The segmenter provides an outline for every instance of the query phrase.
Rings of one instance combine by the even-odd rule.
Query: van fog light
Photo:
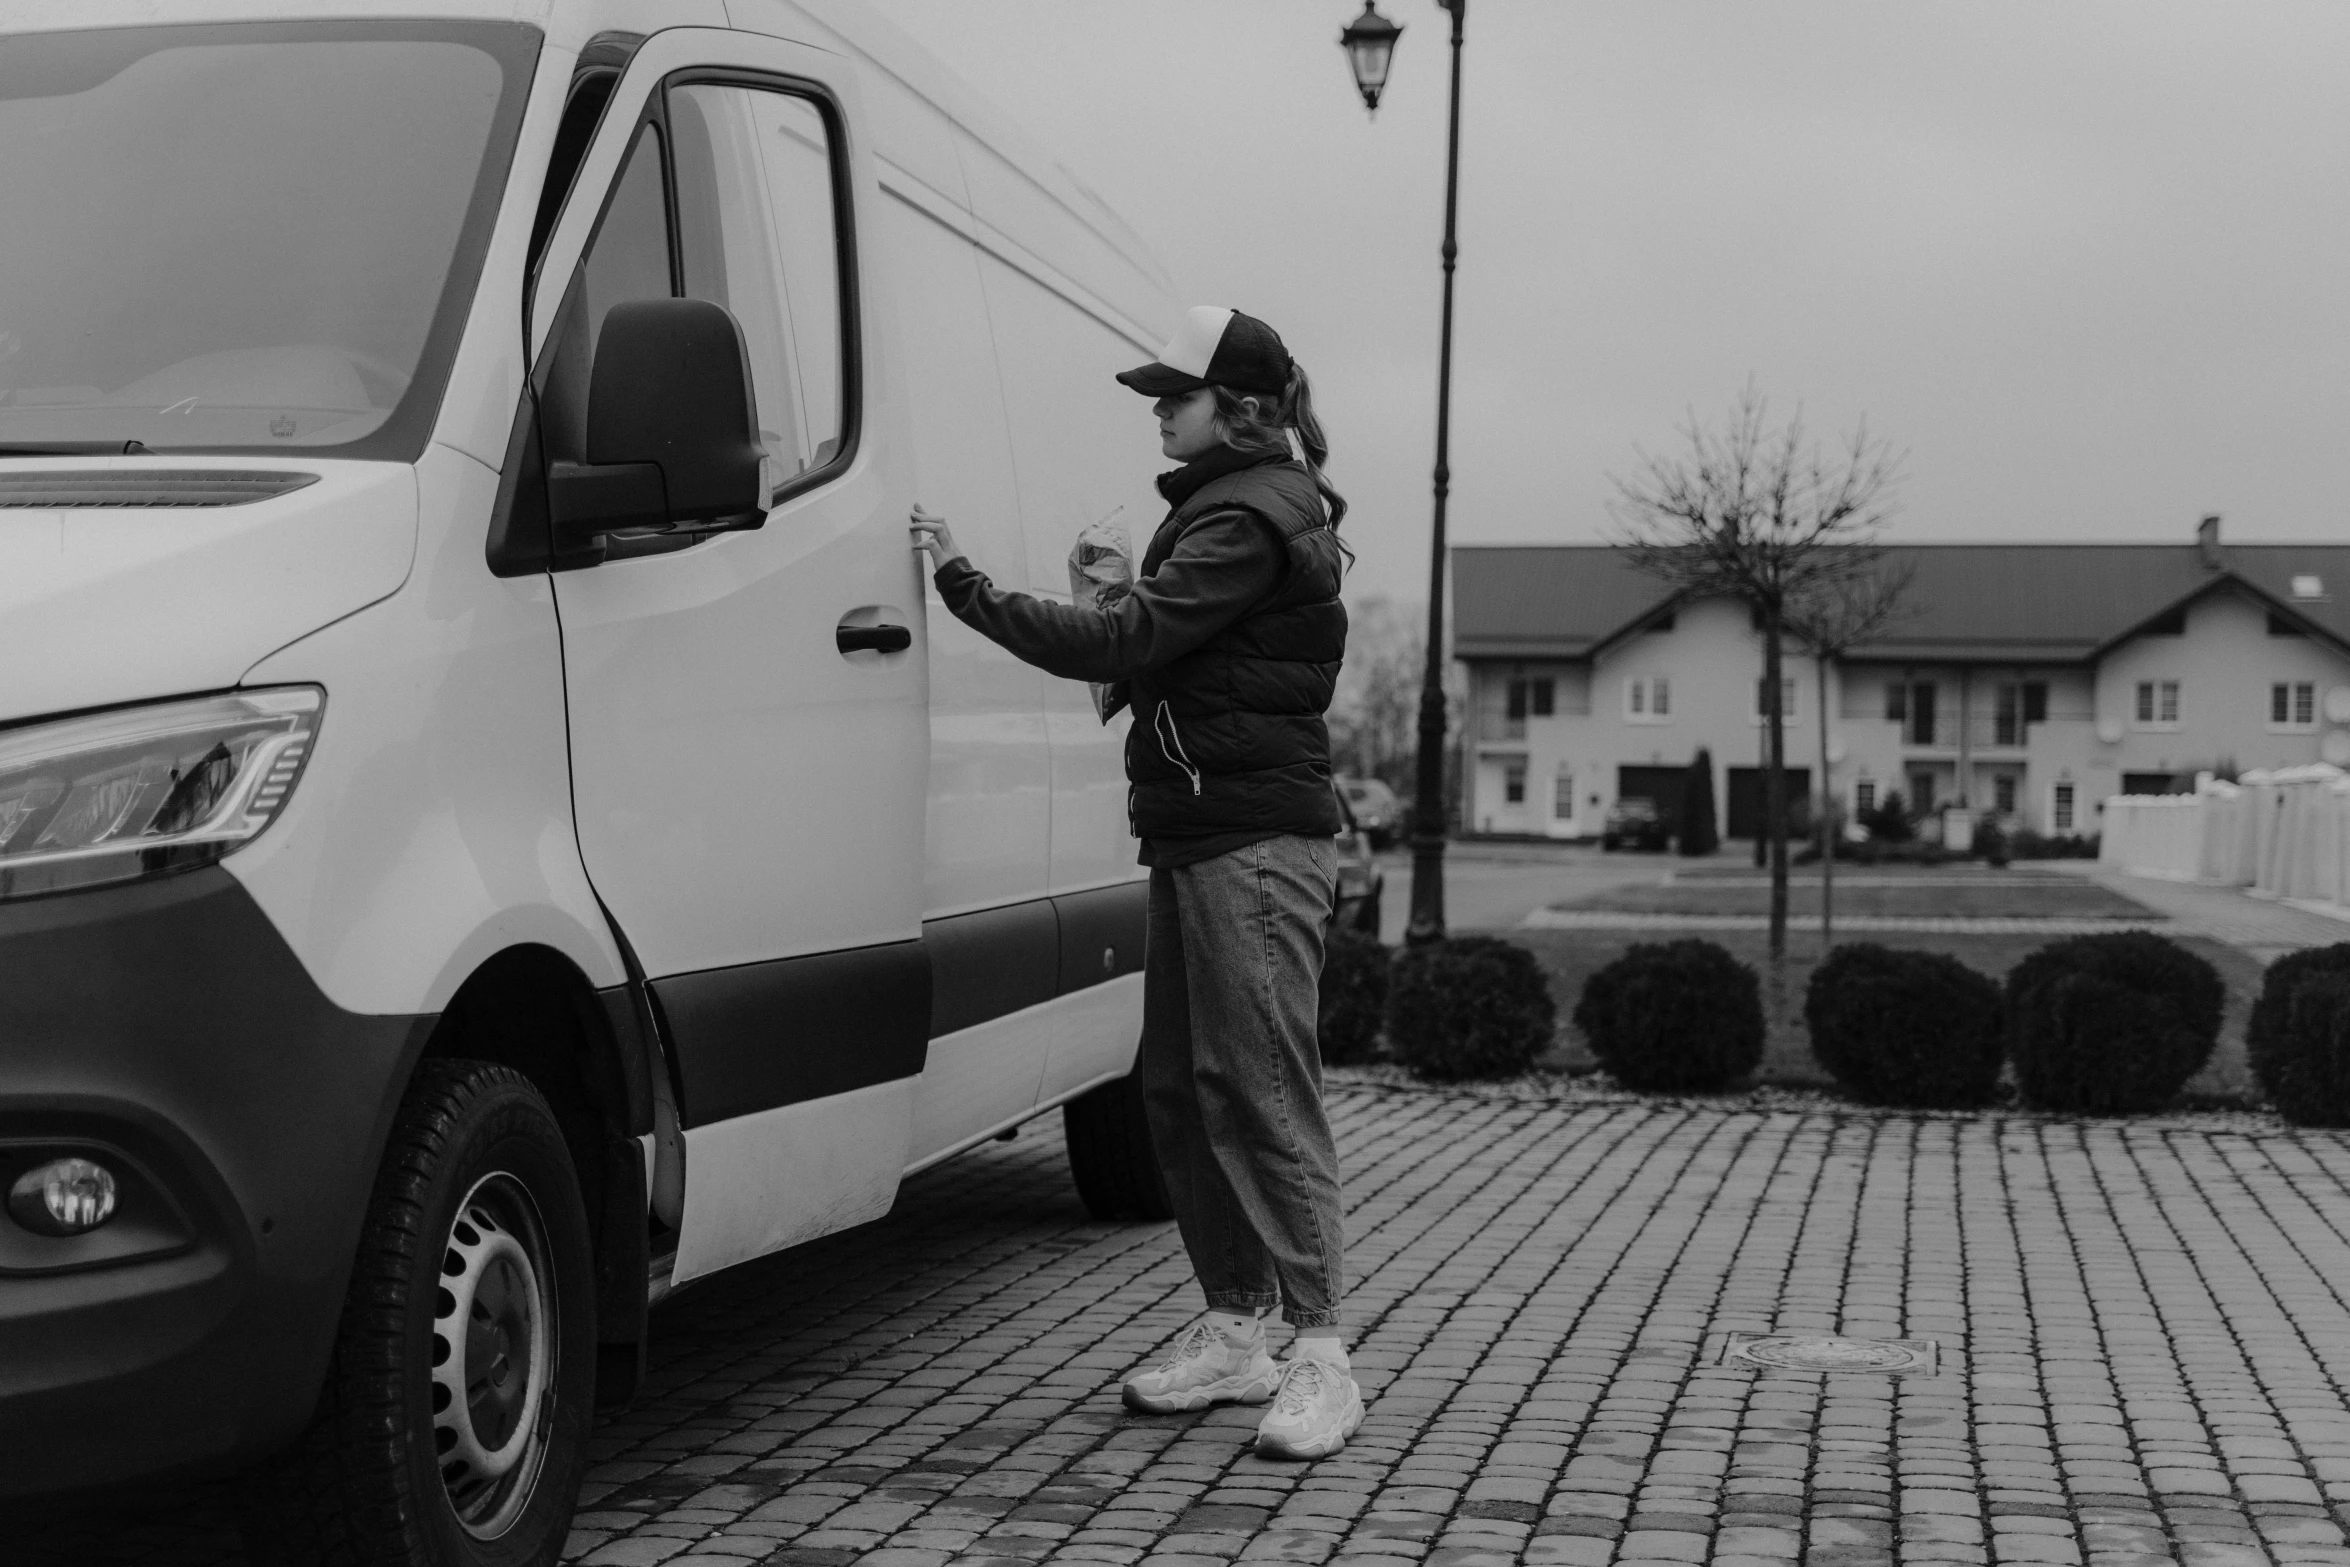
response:
[[[8,1211],[19,1226],[41,1235],[63,1237],[86,1233],[106,1223],[115,1213],[118,1202],[117,1180],[107,1168],[86,1158],[66,1157],[51,1160],[27,1171],[14,1182],[8,1196]]]

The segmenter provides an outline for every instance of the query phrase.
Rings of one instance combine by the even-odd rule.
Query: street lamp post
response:
[[[1426,657],[1418,725],[1417,783],[1412,836],[1413,868],[1407,941],[1417,946],[1445,936],[1443,870],[1445,849],[1444,790],[1446,719],[1443,642],[1447,507],[1449,491],[1449,429],[1460,119],[1461,58],[1466,0],[1437,0],[1451,16],[1450,91],[1444,233],[1441,254],[1443,280],[1437,424]],[[1395,43],[1402,29],[1378,14],[1371,0],[1366,0],[1364,12],[1340,36],[1367,107],[1376,111]]]

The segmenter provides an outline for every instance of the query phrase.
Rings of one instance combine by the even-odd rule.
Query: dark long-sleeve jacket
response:
[[[1261,520],[1237,509],[1201,520],[1153,576],[1138,578],[1124,596],[1107,608],[1065,604],[999,588],[961,556],[940,567],[934,579],[951,613],[1029,664],[1061,678],[1116,685],[1181,658],[1236,621],[1276,583],[1283,563],[1281,547]]]
[[[1136,716],[1126,747],[1133,825],[1151,863],[1181,863],[1149,851],[1162,840],[1216,841],[1216,851],[1277,834],[1327,835],[1338,831],[1324,714],[1343,654],[1346,616],[1339,600],[1339,550],[1310,475],[1292,459],[1218,451],[1159,480],[1173,509],[1150,541],[1129,594],[1106,608],[1063,605],[996,588],[964,559],[949,561],[935,578],[950,612],[1027,662],[1065,678],[1120,685]]]

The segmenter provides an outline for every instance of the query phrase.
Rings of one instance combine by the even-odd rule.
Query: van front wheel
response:
[[[565,1540],[583,1472],[595,1379],[592,1257],[585,1213],[564,1139],[542,1095],[520,1074],[486,1062],[426,1061],[401,1107],[373,1195],[329,1372],[313,1422],[298,1444],[249,1485],[244,1532],[255,1558],[268,1562],[386,1562],[408,1567],[552,1567]]]
[[[1106,1221],[1128,1219],[1158,1222],[1174,1217],[1154,1151],[1139,1086],[1131,1076],[1107,1083],[1063,1104],[1064,1131],[1073,1178],[1082,1202],[1094,1218]]]

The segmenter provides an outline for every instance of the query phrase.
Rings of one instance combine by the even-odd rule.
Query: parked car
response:
[[[1337,893],[1331,923],[1377,937],[1381,931],[1384,869],[1376,859],[1371,842],[1341,788],[1338,803],[1345,826],[1337,839]]]
[[[288,1558],[546,1565],[566,1538],[597,1400],[626,1400],[643,1363],[649,1303],[696,1278],[889,1212],[904,1176],[1063,1105],[1079,1193],[1103,1216],[1166,1216],[1129,1072],[1139,1030],[1145,897],[1125,819],[1124,718],[1101,725],[1082,684],[1043,680],[937,608],[905,529],[915,501],[952,508],[976,555],[1020,585],[1053,585],[1069,519],[1150,510],[1157,437],[1106,375],[1152,355],[1180,314],[1149,254],[1051,159],[996,136],[997,115],[863,7],[768,0],[419,0],[397,14],[340,0],[87,0],[0,11],[0,209],[43,216],[0,237],[0,509],[0,610],[0,1494],[46,1493],[186,1470],[250,1468],[259,1527]]]
[[[1368,837],[1373,848],[1386,849],[1402,835],[1404,823],[1401,805],[1391,788],[1378,779],[1342,778],[1338,781],[1346,802],[1358,826]]]
[[[1603,820],[1601,839],[1603,849],[1611,851],[1624,847],[1663,852],[1671,847],[1671,829],[1655,801],[1644,797],[1621,798],[1609,808]]]

